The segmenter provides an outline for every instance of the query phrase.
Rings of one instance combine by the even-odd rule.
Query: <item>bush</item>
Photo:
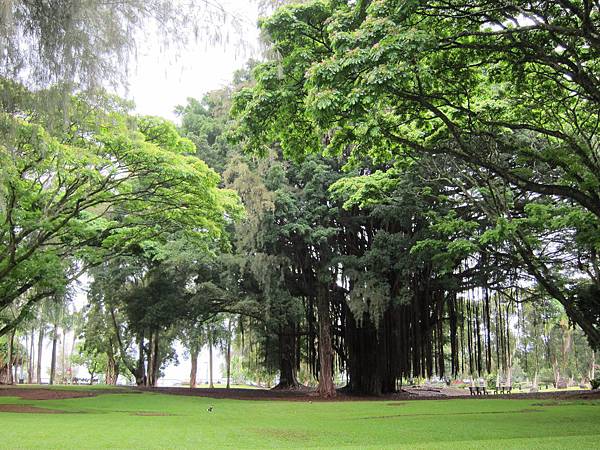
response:
[[[597,376],[589,382],[591,382],[592,389],[599,389],[600,387],[600,375],[598,376]]]

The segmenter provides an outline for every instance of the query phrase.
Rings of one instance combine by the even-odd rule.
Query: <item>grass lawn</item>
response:
[[[15,397],[0,397],[0,404],[19,404],[64,411],[58,414],[0,412],[0,448],[263,448],[286,447],[319,448],[503,448],[598,448],[600,441],[600,401],[511,400],[503,399],[469,399],[418,401],[377,401],[312,402],[216,400],[207,398],[145,393],[101,394],[96,397],[55,400],[25,400]],[[212,413],[206,412],[209,405],[215,407]]]

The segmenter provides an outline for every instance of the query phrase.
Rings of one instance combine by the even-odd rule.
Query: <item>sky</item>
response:
[[[185,48],[178,51],[174,49],[162,50],[155,33],[149,32],[142,36],[138,48],[137,58],[131,61],[129,69],[129,88],[124,94],[136,103],[136,113],[160,116],[176,121],[176,117],[173,111],[176,105],[185,104],[187,97],[200,98],[209,91],[223,87],[231,81],[234,71],[243,67],[247,60],[258,55],[258,30],[256,25],[258,17],[258,7],[255,1],[243,0],[218,0],[226,12],[238,18],[238,26],[234,29],[230,26],[219,26],[218,31],[223,37],[224,42],[218,43],[211,42],[211,37],[207,35],[200,35],[198,41],[194,40]],[[240,39],[244,41],[244,45],[239,44]]]
[[[128,87],[119,94],[135,102],[135,113],[160,116],[178,122],[173,110],[176,106],[185,103],[188,97],[200,99],[206,92],[226,86],[232,79],[233,73],[244,66],[248,59],[257,57],[259,48],[257,23],[258,17],[258,7],[256,3],[248,0],[217,0],[227,13],[235,15],[238,19],[236,30],[226,26],[220,27],[220,34],[225,37],[229,36],[228,42],[212,44],[208,36],[200,36],[198,40],[194,40],[186,47],[175,52],[174,49],[163,50],[156,33],[149,31],[139,37],[138,44],[137,57],[130,62]],[[179,356],[179,364],[166,367],[164,378],[158,382],[162,385],[173,385],[189,379],[190,362],[184,355],[184,349],[179,345],[175,345]],[[88,277],[82,277],[76,295],[74,307],[79,310],[87,303],[86,290],[89,285]],[[205,347],[200,355],[197,380],[206,382],[208,378],[208,351]],[[46,339],[44,343],[42,379],[47,381],[49,371],[51,351],[51,342]],[[221,369],[224,357],[214,350],[214,380],[222,378]],[[86,370],[79,368],[78,377],[89,377]],[[68,349],[72,340],[72,335],[68,335],[66,341]],[[240,40],[245,41],[244,45],[239,45]]]

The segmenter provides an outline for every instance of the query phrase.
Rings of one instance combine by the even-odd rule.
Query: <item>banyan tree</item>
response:
[[[268,188],[273,188],[273,213],[265,215],[255,230],[254,248],[246,250],[268,306],[268,316],[262,324],[264,361],[280,373],[279,388],[298,388],[297,371],[304,362],[319,382],[319,391],[324,395],[334,395],[333,375],[339,372],[347,377],[347,391],[359,394],[377,394],[394,392],[409,378],[480,376],[495,371],[502,371],[510,366],[510,320],[508,311],[514,296],[501,293],[515,285],[514,273],[504,269],[505,262],[472,248],[459,252],[430,251],[427,242],[448,237],[433,226],[427,214],[435,207],[437,211],[450,210],[450,202],[439,200],[442,186],[429,185],[430,194],[424,196],[418,170],[396,183],[377,206],[365,206],[355,199],[349,202],[343,186],[330,187],[339,179],[340,160],[311,157],[302,162],[285,165],[275,161],[264,174]],[[274,178],[278,184],[269,185]]]

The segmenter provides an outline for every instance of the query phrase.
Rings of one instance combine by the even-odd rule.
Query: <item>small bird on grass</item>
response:
[[[207,412],[209,412],[209,413],[213,411],[213,407],[212,405],[207,408]]]

